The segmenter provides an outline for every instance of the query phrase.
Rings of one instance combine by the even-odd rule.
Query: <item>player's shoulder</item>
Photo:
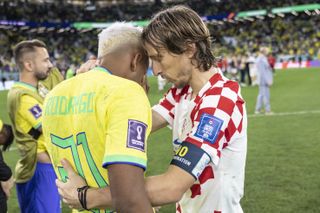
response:
[[[238,82],[231,80],[222,75],[223,74],[218,73],[217,75],[216,73],[216,78],[213,82],[211,78],[211,80],[212,82],[205,93],[205,95],[201,98],[204,99],[211,99],[214,97],[224,97],[229,99],[233,101],[233,102],[237,100],[240,92],[240,86]]]
[[[20,99],[20,101],[22,104],[25,103],[29,104],[29,103],[33,104],[34,103],[39,103],[39,101],[34,97],[28,94],[23,94]]]

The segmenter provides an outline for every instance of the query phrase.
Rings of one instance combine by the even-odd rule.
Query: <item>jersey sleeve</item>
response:
[[[151,110],[149,102],[145,93],[139,85],[134,84],[134,86],[126,87],[112,95],[111,100],[111,104],[107,107],[106,120],[106,135],[105,150],[103,162],[103,166],[105,169],[108,165],[115,164],[128,164],[140,167],[146,170],[147,157],[146,153],[147,149],[147,139],[151,129]]]
[[[164,96],[159,102],[159,103],[153,106],[152,109],[153,110],[160,114],[169,124],[172,128],[173,124],[174,116],[174,112],[176,101],[177,92],[177,88],[171,88]]]
[[[34,98],[28,95],[23,95],[20,101],[20,105],[18,111],[18,117],[17,119],[24,131],[29,132],[31,128],[37,129],[41,127],[42,117],[42,104],[41,104]]]
[[[199,104],[193,110],[191,114],[193,118],[193,128],[186,137],[185,141],[193,144],[202,149],[209,156],[211,161],[216,165],[218,165],[222,149],[227,146],[231,139],[236,137],[236,135],[241,133],[244,114],[244,102],[238,92],[240,86],[235,82],[227,81],[224,86],[211,89],[208,95],[205,96]]]

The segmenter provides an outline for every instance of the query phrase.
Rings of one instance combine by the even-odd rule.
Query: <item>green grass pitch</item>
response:
[[[280,212],[284,213],[299,212],[320,212],[320,93],[320,69],[293,69],[277,71],[275,78],[275,82],[271,89],[271,102],[272,110],[276,114],[269,116],[253,116],[256,97],[258,92],[258,87],[242,87],[242,94],[246,101],[248,116],[248,149],[246,170],[245,191],[244,197],[241,202],[245,213],[259,213]],[[149,159],[147,175],[158,174],[166,170],[172,156],[171,141],[171,133],[167,127],[160,131],[151,135],[149,139],[148,154]],[[162,96],[162,92],[157,92],[156,78],[150,77],[151,90],[149,96],[151,104],[156,103]],[[1,91],[0,96],[0,116],[5,122],[9,121],[6,109],[6,92]],[[8,202],[9,213],[15,213],[20,211],[14,189],[12,195]],[[18,157],[18,152],[14,149],[4,154],[6,162],[13,168]],[[160,213],[169,213],[174,212],[174,205],[169,205],[161,208]],[[63,213],[71,212],[68,207],[63,206]]]

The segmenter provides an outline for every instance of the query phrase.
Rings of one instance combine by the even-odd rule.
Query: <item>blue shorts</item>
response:
[[[60,203],[60,199],[57,188],[55,184],[56,176],[52,164],[44,163],[40,163],[38,162],[36,166],[35,172],[32,178],[28,182],[24,183],[20,183],[16,184],[17,194],[18,199],[21,213],[61,213]]]

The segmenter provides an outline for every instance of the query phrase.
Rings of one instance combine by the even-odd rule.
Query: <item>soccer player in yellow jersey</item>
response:
[[[38,91],[38,84],[40,80],[45,80],[48,76],[52,67],[46,47],[42,41],[36,40],[24,41],[17,44],[14,49],[14,55],[16,63],[20,71],[20,81],[16,82],[8,94],[8,108],[9,114],[13,127],[14,133],[20,154],[20,158],[17,163],[15,170],[15,179],[18,199],[21,211],[23,213],[37,212],[42,213],[54,213],[61,212],[60,205],[60,198],[55,183],[56,176],[53,169],[49,156],[44,146],[44,138],[42,134],[42,124],[41,126],[43,97],[41,97]]]
[[[141,39],[141,30],[128,23],[116,23],[99,33],[99,42],[98,55],[99,65],[86,73],[78,75],[61,83],[47,95],[44,105],[42,123],[46,146],[59,179],[65,182],[72,178],[66,172],[63,167],[63,159],[69,160],[77,173],[85,179],[88,186],[78,188],[77,193],[83,209],[88,209],[85,198],[89,187],[101,187],[110,186],[114,210],[122,213],[135,212],[152,212],[152,208],[144,187],[144,174],[147,164],[147,138],[151,129],[151,109],[145,92],[141,86],[148,66],[148,58],[142,46]],[[108,212],[108,210],[93,209],[92,212]]]

